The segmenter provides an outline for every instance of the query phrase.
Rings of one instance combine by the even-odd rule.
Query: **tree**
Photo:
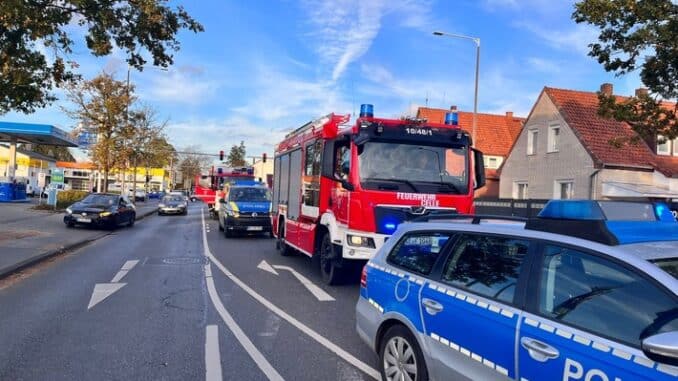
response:
[[[174,150],[163,135],[163,131],[167,123],[166,121],[161,123],[157,121],[156,113],[154,109],[147,106],[131,112],[130,113],[127,125],[122,129],[127,155],[127,160],[132,163],[133,169],[133,187],[136,191],[137,173],[137,168],[141,163],[146,169],[146,177],[152,161],[156,163],[169,161],[167,155]],[[159,166],[164,167],[165,163]]]
[[[596,58],[606,70],[621,76],[641,68],[640,75],[642,82],[649,90],[650,94],[641,93],[626,99],[619,100],[612,96],[599,92],[599,115],[626,122],[645,140],[654,142],[659,134],[665,139],[672,139],[678,137],[678,126],[676,122],[677,106],[661,100],[678,98],[678,4],[670,0],[638,1],[616,0],[584,0],[575,4],[575,10],[572,16],[577,23],[589,23],[600,29],[599,42],[589,44],[590,49],[589,56]]]
[[[240,145],[233,145],[231,148],[227,158],[227,164],[231,167],[242,167],[247,165],[246,158],[246,148],[243,141],[241,141]]]
[[[187,181],[191,183],[196,176],[201,175],[201,173],[209,167],[212,160],[212,157],[200,153],[200,146],[188,146],[183,149],[179,156],[179,161],[178,168],[181,173],[184,180],[184,185]]]
[[[133,97],[133,87],[128,87],[125,82],[115,80],[111,74],[103,73],[91,80],[75,83],[66,87],[68,99],[75,105],[75,109],[64,109],[72,118],[80,121],[81,129],[97,137],[97,141],[90,149],[91,158],[94,164],[104,172],[104,179],[103,192],[107,191],[108,187],[107,181],[110,169],[122,167],[126,164],[129,147],[123,138],[129,134],[127,118],[128,105],[132,103]]]
[[[0,5],[0,115],[13,110],[30,113],[53,102],[56,98],[51,92],[52,88],[73,83],[79,76],[73,71],[78,65],[68,57],[75,43],[72,35],[79,35],[74,26],[85,29],[84,43],[94,56],[105,56],[110,54],[116,46],[126,52],[128,65],[141,70],[146,62],[145,53],[149,53],[154,66],[167,67],[173,63],[173,51],[179,50],[180,44],[176,37],[180,30],[187,29],[196,33],[204,30],[181,6],[174,8],[167,6],[168,0],[146,0],[142,1],[118,0],[1,0]],[[49,49],[55,57],[46,57],[43,52]]]

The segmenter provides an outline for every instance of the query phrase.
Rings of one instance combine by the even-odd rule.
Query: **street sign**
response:
[[[51,172],[51,183],[59,184],[63,184],[64,182],[64,170],[62,169],[53,169]]]

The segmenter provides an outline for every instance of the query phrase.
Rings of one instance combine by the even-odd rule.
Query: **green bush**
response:
[[[66,191],[62,191],[57,193],[57,209],[63,209],[73,204],[74,203],[79,201],[89,194],[89,192],[76,190],[68,190]]]

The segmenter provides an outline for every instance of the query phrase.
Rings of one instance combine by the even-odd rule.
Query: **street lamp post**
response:
[[[439,36],[444,36],[452,38],[456,38],[465,39],[473,41],[476,45],[476,54],[475,77],[474,107],[473,115],[472,130],[472,140],[475,146],[476,142],[477,114],[478,92],[479,72],[480,48],[480,38],[467,36],[458,34],[455,34],[438,31],[434,31],[432,35]]]

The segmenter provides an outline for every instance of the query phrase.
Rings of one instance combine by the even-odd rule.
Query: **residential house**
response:
[[[678,140],[658,144],[641,140],[635,144],[629,143],[619,147],[610,143],[620,138],[631,138],[637,136],[628,124],[600,117],[597,112],[599,103],[597,93],[544,87],[528,117],[522,130],[501,170],[500,198],[527,199],[666,199],[678,198]],[[611,94],[613,89],[611,84],[603,84],[600,91]]]
[[[484,153],[486,179],[486,186],[476,191],[476,198],[497,198],[499,194],[499,169],[509,153],[510,149],[521,130],[525,119],[520,117],[515,117],[512,112],[507,112],[503,115],[478,113],[476,124],[476,140],[473,145]],[[418,108],[417,118],[422,118],[435,123],[444,123],[445,114],[457,108],[453,105],[450,110],[422,107]],[[473,112],[458,111],[459,125],[470,133],[473,125]]]

